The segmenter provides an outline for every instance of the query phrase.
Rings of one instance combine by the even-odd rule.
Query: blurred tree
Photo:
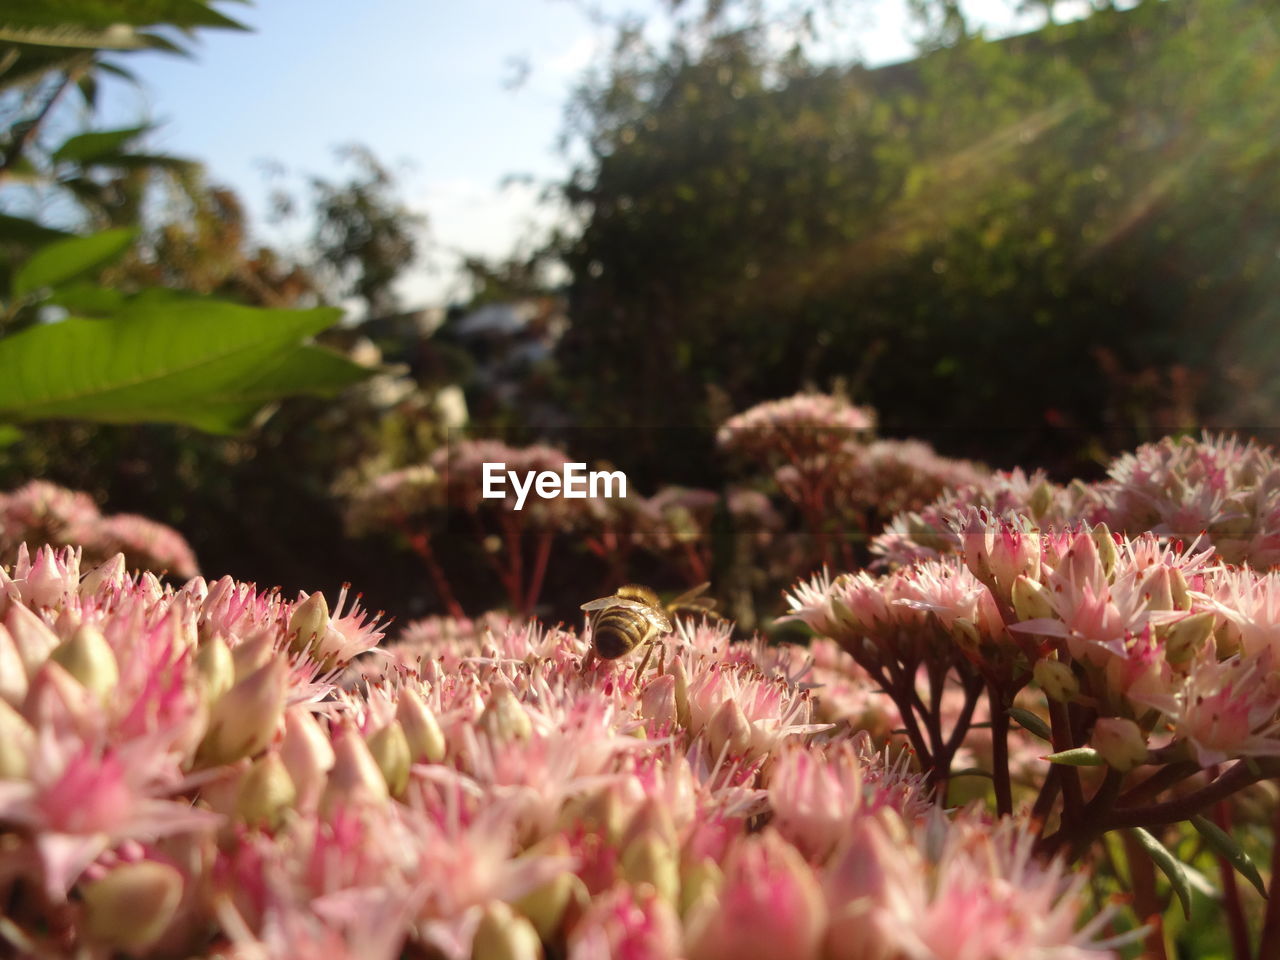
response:
[[[736,408],[846,376],[861,399],[879,408],[887,432],[920,434],[948,452],[1080,469],[1099,443],[1114,448],[1199,419],[1230,417],[1241,392],[1226,379],[1264,383],[1273,417],[1280,408],[1274,331],[1280,227],[1280,166],[1271,127],[1280,110],[1278,13],[1260,0],[1174,0],[1144,3],[997,42],[969,33],[959,6],[939,0],[918,6],[934,30],[919,60],[880,69],[819,64],[797,47],[771,47],[766,23],[676,35],[668,47],[656,50],[633,28],[622,32],[609,62],[580,92],[572,122],[587,157],[564,187],[584,226],[562,252],[572,272],[571,326],[559,356],[567,377],[564,404],[593,422],[617,427],[705,422],[707,385],[722,388]],[[630,467],[662,462],[662,434],[621,430],[616,450],[598,452]],[[1146,369],[1178,395],[1168,405],[1136,414],[1126,379]]]
[[[419,238],[427,218],[410,210],[398,196],[395,176],[365,146],[349,145],[338,150],[339,158],[355,166],[355,175],[341,184],[316,177],[311,180],[314,226],[311,244],[317,254],[317,269],[333,278],[337,297],[355,297],[364,302],[366,319],[391,315],[401,308],[394,284],[416,260],[419,252]]]

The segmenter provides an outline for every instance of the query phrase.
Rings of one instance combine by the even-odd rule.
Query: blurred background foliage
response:
[[[1213,424],[1248,431],[1277,421],[1280,281],[1280,13],[1262,0],[1150,0],[1120,7],[1101,1],[1083,17],[1059,23],[1046,2],[1044,28],[1004,40],[984,36],[959,0],[909,0],[921,37],[917,59],[881,68],[826,60],[809,51],[840,23],[831,0],[773,10],[747,0],[655,3],[648,16],[667,25],[658,44],[642,19],[620,23],[612,51],[584,77],[565,120],[571,174],[547,190],[571,212],[549,242],[500,262],[469,260],[474,297],[445,311],[410,309],[396,296],[396,282],[421,265],[428,234],[401,197],[393,170],[360,146],[346,148],[349,180],[310,180],[278,205],[310,225],[303,250],[275,250],[258,243],[237,197],[193,161],[147,152],[148,131],[49,131],[41,122],[60,99],[78,95],[91,109],[99,71],[125,72],[132,50],[182,47],[195,30],[237,28],[208,2],[169,3],[160,22],[146,3],[113,4],[122,32],[88,16],[69,29],[42,3],[4,3],[14,24],[0,23],[2,271],[59,236],[125,226],[138,230],[132,249],[92,277],[99,288],[128,292],[154,286],[261,307],[348,306],[350,318],[319,340],[388,369],[333,401],[302,397],[270,405],[249,430],[229,439],[169,425],[43,424],[0,451],[0,489],[40,476],[90,493],[103,505],[173,524],[189,538],[206,572],[313,590],[355,579],[370,601],[403,617],[443,608],[402,542],[344,535],[342,496],[381,473],[426,461],[454,430],[521,443],[560,437],[575,458],[616,464],[648,495],[665,483],[722,490],[729,475],[709,436],[728,414],[805,388],[838,389],[877,410],[881,435],[924,438],[942,453],[1002,466],[1046,467],[1057,478],[1095,474],[1108,455],[1169,433]],[[502,600],[469,571],[482,549],[453,527],[435,537],[470,612]],[[547,578],[551,610],[573,609],[575,572],[596,563],[583,549]]]

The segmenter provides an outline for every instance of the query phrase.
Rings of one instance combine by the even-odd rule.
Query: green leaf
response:
[[[213,432],[231,432],[243,427],[263,404],[293,393],[329,394],[373,372],[317,347],[299,345],[301,340],[333,324],[340,316],[338,309],[266,310],[211,300],[182,299],[163,294],[138,296],[116,317],[106,321],[75,319],[33,327],[0,341],[0,368],[15,374],[0,380],[0,418],[21,421],[44,419],[80,419],[113,423],[154,422],[184,423]]]
[[[151,129],[149,124],[125,128],[82,133],[72,136],[60,145],[51,155],[54,162],[71,162],[80,163],[91,162],[105,156],[117,154],[125,144]]]
[[[1008,715],[1024,729],[1043,740],[1052,741],[1052,735],[1049,727],[1039,715],[1029,710],[1019,707],[1012,707],[1007,711]]]
[[[133,241],[136,232],[130,228],[117,228],[88,236],[65,239],[41,248],[16,270],[13,280],[13,294],[18,297],[26,296],[42,288],[55,287],[122,254]]]
[[[1191,893],[1190,884],[1182,864],[1150,833],[1144,829],[1135,827],[1129,830],[1155,864],[1167,877],[1182,906],[1184,916],[1189,919],[1191,915]]]
[[[1089,747],[1080,747],[1048,755],[1044,758],[1052,763],[1076,766],[1100,766],[1104,764],[1104,760],[1097,751]]]
[[[1204,839],[1210,848],[1229,863],[1238,872],[1250,882],[1264,898],[1268,895],[1257,867],[1247,853],[1232,836],[1218,826],[1201,815],[1191,817],[1191,823]]]
[[[116,24],[100,29],[66,24],[30,27],[7,22],[0,24],[0,43],[9,43],[38,46],[87,50],[137,50],[150,46],[149,39],[130,26],[123,24]]]
[[[10,446],[18,441],[22,438],[22,431],[13,425],[0,423],[0,449]]]
[[[48,299],[47,303],[65,308],[70,314],[80,317],[108,317],[123,311],[128,300],[125,294],[118,290],[81,282],[67,285],[56,290]]]

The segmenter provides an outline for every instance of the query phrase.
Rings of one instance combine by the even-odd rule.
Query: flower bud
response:
[[[321,808],[328,815],[340,807],[366,802],[378,803],[386,801],[389,796],[386,780],[365,743],[355,731],[349,728],[334,742],[335,759],[321,803]]]
[[[281,757],[296,791],[296,808],[303,813],[313,812],[320,798],[328,772],[334,766],[335,756],[331,741],[315,719],[304,707],[296,706],[288,711],[285,718],[285,731],[281,747]]]
[[[976,653],[981,647],[982,637],[977,625],[967,618],[961,617],[956,617],[952,624],[951,633],[953,638],[962,649]]]
[[[198,759],[204,766],[226,763],[258,753],[269,744],[283,715],[289,664],[282,658],[276,657],[234,685],[212,707],[207,731],[198,751]]]
[[[692,864],[687,866],[681,871],[680,884],[679,912],[682,917],[687,915],[701,902],[714,901],[723,882],[723,874],[717,862],[712,857],[705,857]]]
[[[1031,492],[1028,499],[1028,507],[1031,514],[1037,521],[1042,521],[1046,513],[1053,504],[1054,494],[1052,485],[1047,481],[1041,481]]]
[[[1071,667],[1067,664],[1056,660],[1042,659],[1036,662],[1033,672],[1033,678],[1049,699],[1063,703],[1071,702],[1079,693],[1079,684]]]
[[[532,724],[528,715],[523,706],[508,687],[494,687],[489,702],[477,721],[477,726],[492,739],[501,743],[529,739],[532,735]]]
[[[299,653],[310,648],[314,641],[321,637],[329,625],[330,615],[326,600],[320,591],[316,591],[294,606],[288,622],[288,632],[291,652]]]
[[[396,715],[407,741],[412,762],[440,763],[446,755],[446,742],[436,717],[418,695],[408,688],[403,688],[399,695]]]
[[[46,625],[43,619],[23,605],[15,603],[11,605],[5,617],[4,624],[8,631],[23,663],[28,677],[32,677],[48,658],[51,653],[60,643],[59,637]]]
[[[1014,579],[1011,594],[1012,605],[1019,621],[1024,621],[1051,618],[1055,615],[1049,600],[1047,589],[1042,583],[1025,575],[1021,575]]]
[[[231,652],[225,641],[219,636],[213,636],[200,644],[195,659],[195,667],[200,679],[205,704],[213,704],[234,685],[236,677],[234,663]]]
[[[652,678],[645,686],[640,696],[640,709],[641,715],[661,726],[676,723],[677,717],[676,690],[676,679],[669,673]]]
[[[670,904],[676,904],[679,891],[679,873],[677,859],[670,845],[653,832],[635,839],[624,851],[620,863],[622,877],[634,886],[644,883],[650,884],[659,895]]]
[[[1017,577],[1026,575],[1035,580],[1039,577],[1041,558],[1041,533],[1036,527],[1004,520],[992,532],[988,545],[988,563],[997,584],[1005,591],[1009,590]]]
[[[1105,523],[1100,523],[1091,529],[1090,535],[1096,548],[1098,559],[1107,578],[1111,577],[1114,572],[1119,556],[1118,550],[1113,535]]]
[[[1168,663],[1173,666],[1185,665],[1201,650],[1214,631],[1216,616],[1213,612],[1206,611],[1185,618],[1173,624],[1169,627],[1165,645],[1165,652]]]
[[[367,744],[370,753],[384,777],[391,796],[400,796],[408,785],[410,770],[412,759],[409,744],[405,733],[399,722],[394,719],[367,739]]]
[[[103,946],[132,953],[143,950],[158,940],[170,923],[180,903],[184,886],[181,874],[171,866],[154,861],[144,860],[115,867],[102,878],[83,885],[84,931],[87,939]]]
[[[559,930],[570,904],[574,902],[585,904],[590,901],[590,894],[581,878],[571,871],[564,871],[518,900],[515,905],[521,914],[529,919],[542,941],[551,942]]]
[[[261,629],[246,637],[234,647],[230,648],[235,680],[240,680],[257,670],[275,655],[276,632],[272,629]]]
[[[4,626],[0,623],[0,698],[14,706],[20,706],[24,699],[28,688],[28,678],[25,666],[12,637]]]
[[[287,769],[279,754],[274,750],[265,754],[253,764],[241,782],[236,802],[236,817],[250,826],[262,826],[273,829],[278,825],[285,811],[295,802],[297,794]]]
[[[65,641],[50,653],[50,659],[62,666],[77,680],[100,699],[106,696],[118,683],[119,675],[116,657],[102,632],[95,626],[85,623],[77,628],[70,639]]]
[[[730,756],[741,756],[746,754],[752,739],[752,726],[735,699],[728,699],[723,702],[713,715],[707,726],[707,738],[713,752],[718,754],[726,750]]]
[[[1135,722],[1126,718],[1109,717],[1097,719],[1090,742],[1110,767],[1120,772],[1126,772],[1146,762],[1149,755],[1145,737]]]
[[[669,674],[675,678],[675,696],[677,721],[680,726],[687,729],[691,722],[691,713],[689,700],[687,676],[682,662],[678,657],[674,657],[668,667]]]
[[[5,701],[0,699],[0,780],[18,780],[26,778],[29,767],[29,750],[35,739],[34,733],[27,720]]]
[[[104,589],[117,590],[123,585],[126,575],[126,561],[123,553],[118,553],[99,565],[85,575],[79,586],[79,593],[82,598],[89,598],[94,596]]]
[[[471,955],[472,960],[539,960],[542,956],[541,942],[537,932],[528,919],[514,913],[508,905],[500,901],[493,901],[484,910],[474,936]]]

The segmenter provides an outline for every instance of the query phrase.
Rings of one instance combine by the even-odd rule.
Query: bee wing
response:
[[[608,596],[585,603],[580,606],[580,609],[584,611],[594,611],[603,609],[612,606],[625,606],[633,608],[637,608],[641,606],[623,598],[615,596]]]
[[[664,634],[671,632],[673,628],[670,620],[666,613],[658,608],[650,606],[636,604],[631,607],[638,610],[644,614],[649,621],[659,632]]]
[[[693,607],[709,610],[715,608],[716,602],[715,598],[701,596],[710,586],[709,580],[685,592],[672,600],[666,607],[670,610],[675,610],[682,607]]]

